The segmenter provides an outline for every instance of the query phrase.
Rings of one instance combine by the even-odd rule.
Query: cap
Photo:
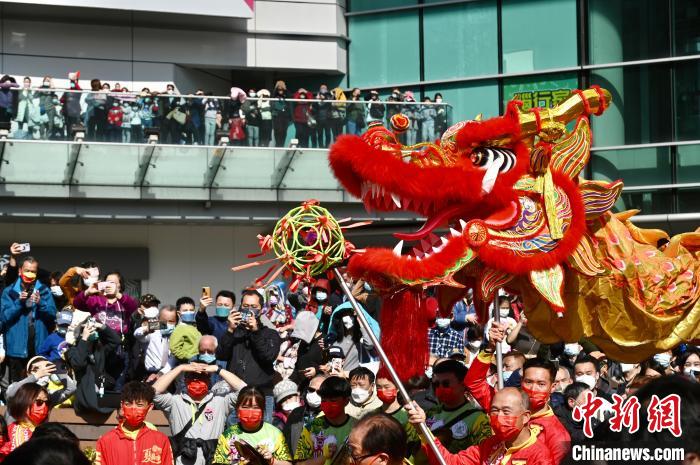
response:
[[[328,350],[328,357],[331,359],[336,358],[340,358],[344,359],[346,357],[342,348],[338,346],[331,346]]]
[[[279,403],[289,396],[298,394],[298,388],[297,384],[289,380],[283,380],[276,384],[273,389],[273,395],[276,403]]]
[[[44,361],[48,361],[49,360],[42,356],[36,356],[32,358],[27,362],[26,369],[27,373],[30,373],[30,369],[32,365],[38,362]]]
[[[73,317],[73,315],[72,311],[66,310],[62,310],[61,313],[60,311],[56,320],[56,325],[61,326],[63,326],[70,325],[72,321]]]

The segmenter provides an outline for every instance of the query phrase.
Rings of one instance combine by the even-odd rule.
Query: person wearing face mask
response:
[[[309,299],[305,309],[315,313],[320,322],[320,329],[324,335],[328,333],[330,322],[334,307],[341,302],[331,302],[332,296],[330,282],[326,279],[321,278],[317,280],[309,290]]]
[[[375,376],[373,372],[365,367],[359,366],[350,371],[349,376],[351,387],[351,402],[346,408],[346,412],[354,418],[359,419],[376,410],[382,406],[382,401],[376,396],[375,389]]]
[[[573,383],[572,370],[564,366],[559,366],[556,373],[555,384],[555,388],[550,397],[550,403],[556,412],[556,408],[564,403],[563,393],[566,387]]]
[[[57,98],[56,93],[52,91],[54,87],[52,79],[50,76],[44,76],[40,90],[38,93],[39,99],[40,110],[44,116],[42,119],[41,133],[42,139],[46,140],[53,139],[54,131],[54,124],[56,116],[56,106],[54,102]]]
[[[14,450],[26,442],[29,441],[36,427],[45,422],[49,414],[49,396],[46,388],[35,383],[28,383],[21,386],[17,391],[13,397],[9,399],[8,406],[8,414],[15,420],[9,424],[7,429],[8,433],[8,440],[4,443],[0,449],[0,459],[5,457]]]
[[[491,434],[488,418],[481,407],[467,397],[467,391],[462,382],[467,372],[467,368],[460,362],[450,359],[440,361],[433,366],[432,388],[440,404],[426,412],[429,427],[436,437],[441,438],[443,446],[453,453],[479,443]],[[416,457],[416,464],[423,464],[428,463],[425,454],[419,451]]]
[[[439,105],[436,105],[434,107],[436,111],[435,126],[436,135],[439,139],[446,130],[447,130],[448,126],[448,122],[447,105],[441,105],[443,102],[443,98],[441,93],[436,93],[434,97],[434,102]]]
[[[154,390],[150,385],[136,381],[125,384],[121,397],[121,421],[116,427],[99,438],[96,445],[95,465],[143,465],[155,463],[168,464],[173,464],[173,453],[168,437],[146,421],[147,416],[153,408]]]
[[[272,125],[274,134],[275,147],[283,147],[286,142],[288,128],[291,118],[290,104],[286,101],[287,93],[287,88],[285,82],[280,80],[276,84],[272,93],[271,108]]]
[[[591,391],[588,385],[582,382],[573,382],[563,390],[564,403],[554,410],[556,415],[569,433],[573,443],[581,443],[589,440],[583,433],[583,420],[577,421],[573,419],[573,411],[575,407],[585,405],[587,393]],[[595,433],[597,433],[600,423],[597,418],[592,418]]]
[[[154,400],[154,405],[166,415],[173,434],[175,465],[203,465],[211,463],[218,440],[225,428],[227,417],[234,408],[240,391],[246,385],[237,376],[213,363],[204,363],[205,358],[200,355],[199,361],[180,365],[159,378],[153,385],[156,394]],[[168,387],[184,374],[184,388],[180,394],[169,394]],[[212,385],[212,377],[217,374],[228,387],[226,391],[216,391]]]
[[[343,371],[348,372],[359,366],[371,366],[375,364],[377,359],[374,352],[374,347],[369,336],[364,329],[358,322],[350,302],[345,302],[335,308],[331,316],[330,324],[326,338],[329,344],[340,347],[344,354]],[[379,339],[380,333],[379,325],[376,320],[369,315],[362,305],[358,305],[374,334]]]
[[[51,362],[56,363],[61,361],[61,355],[59,351],[59,346],[65,342],[68,328],[72,321],[73,313],[73,306],[66,306],[58,313],[56,321],[56,328],[44,341],[39,350],[38,355],[45,357]]]
[[[147,376],[145,380],[150,385],[161,376],[171,370],[178,363],[172,355],[169,348],[170,338],[177,324],[177,313],[175,307],[170,305],[165,305],[159,311],[154,307],[146,310],[146,317],[150,313],[154,313],[156,318],[144,320],[141,326],[134,331],[134,336],[139,343],[146,345],[144,361]],[[158,327],[155,329],[153,322],[158,321]]]
[[[299,141],[299,146],[303,148],[310,147],[310,136],[311,132],[315,131],[315,119],[311,114],[311,104],[305,101],[313,99],[313,93],[301,87],[293,96],[294,99],[301,100],[294,103],[293,113],[292,117],[295,128],[295,136]],[[316,140],[314,136],[314,141]]]
[[[478,354],[483,344],[483,328],[479,325],[475,325],[473,326],[469,326],[464,330],[465,336],[465,348],[468,353],[468,359],[465,366],[469,367]]]
[[[26,384],[35,383],[47,389],[49,409],[59,405],[71,397],[76,389],[76,385],[75,381],[65,374],[65,369],[61,375],[56,375],[57,366],[42,356],[36,356],[28,361],[26,372],[27,376],[22,380],[14,383],[9,386],[4,394],[7,402],[18,394],[20,388]],[[15,420],[11,415],[6,414],[8,423]]]
[[[383,122],[386,110],[386,104],[381,103],[378,91],[372,90],[369,95],[369,102],[367,106],[367,113],[366,117],[368,127],[371,122],[378,121]]]
[[[283,430],[286,442],[289,446],[291,455],[295,455],[304,427],[308,427],[314,419],[320,412],[321,398],[318,392],[323,382],[327,379],[326,375],[321,374],[313,377],[310,381],[303,398],[303,404],[289,412]]]
[[[576,359],[574,366],[575,381],[582,382],[588,385],[592,390],[595,396],[602,398],[612,404],[613,400],[609,390],[609,386],[601,378],[599,361],[595,358],[587,354],[580,354]]]
[[[61,277],[58,283],[68,301],[68,304],[73,305],[73,300],[78,293],[87,289],[99,281],[100,270],[98,264],[92,261],[85,261],[79,266],[75,266],[68,269]]]
[[[279,465],[291,465],[292,458],[282,433],[269,423],[263,421],[265,405],[265,398],[262,392],[253,386],[247,386],[241,390],[236,404],[238,423],[229,427],[220,435],[213,460],[213,464],[239,464],[242,459],[233,444],[234,440],[242,440],[257,450],[268,463]]]
[[[479,465],[489,463],[497,463],[501,465],[512,465],[525,463],[543,465],[554,465],[558,463],[551,454],[548,446],[542,439],[540,426],[529,423],[531,415],[528,395],[516,388],[510,387],[497,392],[489,409],[489,420],[493,434],[477,445],[473,445],[457,452],[452,452],[442,444],[439,438],[435,440],[442,456],[448,465]],[[415,426],[426,419],[425,413],[416,405],[410,412],[410,420]],[[430,465],[435,465],[439,463],[432,450],[425,442],[422,449],[428,456]],[[494,456],[499,459],[494,461]]]
[[[555,415],[549,403],[549,398],[555,387],[556,371],[555,365],[551,361],[534,358],[526,361],[523,366],[520,387],[528,395],[531,414],[530,421],[542,428],[542,439],[552,452],[555,462],[559,463],[566,455],[570,448],[570,438],[567,432]],[[468,390],[475,399],[484,409],[488,410],[494,397],[495,389],[486,382],[485,378],[492,363],[495,363],[495,355],[496,345],[506,338],[506,323],[494,323],[489,332],[489,340],[488,345],[475,359],[463,381]]]
[[[683,375],[694,381],[700,381],[700,350],[693,348],[688,348],[684,354],[679,357],[678,364],[679,369]]]
[[[257,386],[265,395],[265,410],[268,416],[265,421],[271,421],[274,402],[272,391],[274,384],[274,364],[280,352],[281,340],[278,333],[274,330],[262,325],[260,318],[264,303],[263,297],[256,289],[245,289],[241,295],[241,304],[238,310],[232,311],[228,318],[228,328],[223,337],[219,339],[219,346],[217,350],[217,359],[226,361],[228,370],[234,373],[248,384]]]
[[[287,303],[284,291],[285,287],[285,283],[281,281],[276,281],[265,288],[264,293],[265,294],[266,308],[264,315],[277,330],[283,339],[286,338],[289,330],[294,328],[294,314],[291,306]]]
[[[258,103],[258,95],[254,88],[248,91],[248,98],[242,105],[241,110],[245,118],[246,124],[247,145],[255,147],[259,146],[260,142],[260,133],[261,115]]]
[[[109,360],[121,343],[121,338],[116,332],[105,325],[90,318],[86,318],[90,315],[85,313],[85,320],[80,319],[83,315],[74,316],[72,325],[77,326],[80,336],[77,342],[68,348],[64,355],[67,364],[72,367],[78,384],[73,403],[76,413],[88,412],[111,413],[112,409],[99,406],[98,400],[105,392],[114,390],[116,376],[122,371]]]
[[[210,297],[202,296],[196,318],[197,328],[201,334],[207,334],[214,335],[219,341],[224,335],[228,327],[228,317],[236,303],[236,298],[234,293],[228,290],[221,290],[216,295],[214,300]],[[206,307],[210,307],[215,302],[214,316],[208,316]]]
[[[276,407],[273,416],[272,425],[283,431],[289,416],[291,412],[301,406],[298,386],[293,382],[287,379],[281,381],[274,386],[273,393]]]
[[[329,465],[336,452],[345,442],[356,420],[346,413],[345,409],[351,398],[351,387],[349,382],[344,378],[332,376],[326,379],[321,386],[318,392],[321,398],[321,403],[320,407],[322,414],[316,417],[309,426],[304,428],[295,453],[294,458],[297,465]]]
[[[179,322],[170,337],[170,350],[173,356],[181,363],[188,361],[199,354],[198,345],[203,335],[197,330],[196,323],[196,314],[194,300],[189,297],[185,296],[180,298],[176,301],[176,305],[179,318]]]
[[[464,352],[464,342],[463,335],[457,331],[451,328],[450,324],[452,320],[452,313],[448,315],[438,315],[435,321],[435,327],[428,330],[428,338],[430,354],[438,358],[447,358],[455,351]]]
[[[499,299],[499,313],[501,325],[505,325],[507,337],[501,342],[502,353],[505,354],[511,351],[511,347],[510,343],[514,341],[518,334],[513,332],[518,324],[511,316],[511,303],[507,295],[501,295]],[[492,316],[487,322],[484,328],[484,334],[486,342],[489,343],[489,332],[495,321]],[[492,315],[493,311],[491,306],[488,314]]]
[[[407,439],[407,456],[410,457],[414,455],[420,447],[421,441],[419,434],[413,426],[408,422],[408,414],[405,408],[400,404],[398,390],[385,368],[381,366],[376,379],[376,388],[377,396],[382,404],[379,408],[369,414],[370,415],[380,413],[393,417],[404,428]]]
[[[10,382],[14,382],[22,379],[22,372],[29,358],[38,353],[44,341],[48,336],[48,328],[53,326],[57,311],[49,287],[37,279],[38,263],[32,256],[25,256],[22,261],[19,268],[19,278],[3,290],[0,302],[0,324],[5,334],[6,360],[9,366]],[[33,339],[33,344],[28,343]]]

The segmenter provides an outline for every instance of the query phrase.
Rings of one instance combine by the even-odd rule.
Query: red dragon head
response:
[[[394,235],[400,240],[394,249],[371,248],[351,258],[349,274],[370,282],[387,297],[401,291],[437,286],[442,308],[447,308],[471,286],[476,290],[477,302],[488,302],[497,288],[503,286],[515,276],[527,276],[557,312],[564,312],[556,267],[574,255],[586,253],[579,250],[587,219],[607,211],[620,193],[622,183],[604,184],[579,180],[578,175],[588,161],[591,138],[588,115],[603,113],[611,99],[609,92],[598,87],[576,92],[555,108],[522,111],[518,101],[509,102],[505,115],[482,121],[460,122],[448,129],[439,141],[407,147],[400,144],[399,135],[407,126],[406,116],[396,114],[392,119],[392,131],[380,125],[371,126],[363,136],[343,136],[330,148],[330,165],[336,176],[349,192],[362,200],[368,210],[392,211],[401,210],[412,211],[428,219],[416,233]],[[574,128],[567,131],[567,124],[575,121]],[[578,263],[585,268],[587,262],[584,257]]]

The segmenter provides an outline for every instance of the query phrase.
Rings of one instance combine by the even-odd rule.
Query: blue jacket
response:
[[[34,288],[40,293],[40,302],[29,307],[19,300],[21,289],[21,278],[17,278],[14,284],[4,289],[0,303],[0,318],[5,334],[6,356],[26,359],[29,355],[28,345],[29,331],[29,315],[32,314],[34,319],[34,348],[33,353],[38,353],[41,346],[48,335],[48,329],[55,324],[56,308],[50,289],[37,280]]]
[[[218,341],[221,341],[228,328],[228,322],[227,318],[219,318],[215,316],[208,316],[206,312],[196,311],[196,325],[199,332],[204,335],[214,335]]]
[[[45,357],[52,362],[56,362],[61,360],[61,355],[58,348],[60,344],[65,343],[65,337],[54,331],[44,341],[37,354]]]

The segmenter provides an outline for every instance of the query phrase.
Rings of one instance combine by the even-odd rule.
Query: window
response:
[[[412,11],[352,17],[348,17],[350,42],[349,87],[359,87],[389,85],[420,81],[419,60],[418,19],[417,9]]]
[[[425,80],[450,79],[492,74],[498,74],[497,8],[495,0],[489,0],[442,7],[425,8],[423,15],[424,58]]]
[[[418,0],[348,0],[348,11],[353,12],[366,11],[379,9],[400,7],[418,4]]]
[[[443,96],[443,100],[452,106],[452,112],[449,123],[454,124],[460,121],[474,119],[475,116],[481,113],[484,119],[492,118],[499,115],[498,100],[498,85],[496,80],[490,81],[482,81],[471,83],[447,84],[430,86],[426,86],[425,95],[430,96],[433,100],[436,93],[440,92]]]
[[[511,99],[521,100],[523,103],[522,109],[526,111],[533,107],[553,107],[560,103],[568,97],[573,89],[578,88],[578,80],[575,73],[564,73],[562,74],[557,74],[508,78],[503,80],[503,88],[504,108]]]
[[[566,67],[577,65],[577,39],[576,0],[507,0],[502,3],[502,20],[503,72],[510,73]]]

